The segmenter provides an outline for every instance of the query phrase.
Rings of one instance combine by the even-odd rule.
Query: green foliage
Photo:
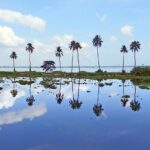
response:
[[[24,80],[20,80],[17,82],[21,85],[30,85],[34,83],[34,81],[28,81]]]
[[[148,67],[137,67],[133,68],[133,70],[131,72],[131,74],[139,76],[150,76],[150,68]]]

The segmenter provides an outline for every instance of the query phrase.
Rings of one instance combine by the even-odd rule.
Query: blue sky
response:
[[[70,41],[74,39],[82,43],[83,48],[80,52],[80,57],[81,65],[97,65],[96,50],[92,45],[92,40],[95,35],[98,34],[102,37],[104,42],[100,50],[100,59],[101,65],[122,65],[122,55],[119,50],[124,43],[128,48],[132,40],[139,40],[141,43],[141,49],[137,56],[138,65],[144,64],[146,65],[150,65],[149,56],[150,43],[149,34],[149,29],[150,23],[149,19],[150,11],[149,7],[150,5],[150,1],[146,0],[74,0],[45,0],[41,1],[33,0],[28,1],[26,0],[6,0],[0,2],[0,40],[1,60],[0,65],[12,65],[12,60],[8,57],[12,51],[16,51],[18,55],[18,59],[16,61],[16,65],[21,65],[28,66],[28,55],[24,48],[28,42],[32,42],[35,49],[35,51],[32,55],[32,64],[37,66],[41,65],[44,60],[55,60],[57,65],[59,61],[55,57],[55,50],[57,46],[62,46],[64,52],[64,56],[62,59],[62,65],[70,65],[71,61],[71,53],[68,47]],[[129,52],[126,56],[126,65],[133,65],[133,54],[129,49]],[[76,54],[74,56],[76,59]]]

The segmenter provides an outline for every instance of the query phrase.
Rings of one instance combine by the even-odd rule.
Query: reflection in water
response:
[[[94,105],[93,110],[94,114],[98,117],[101,116],[101,115],[103,111],[104,110],[102,106],[99,102],[99,99],[100,87],[98,83],[98,87],[97,98],[97,104]]]
[[[15,84],[16,82],[14,77],[13,86],[13,90],[10,91],[13,97],[16,97],[18,93],[17,89],[15,88]]]
[[[59,85],[59,93],[56,94],[56,99],[58,104],[61,104],[63,100],[64,96],[65,95],[61,93],[61,81],[62,79],[60,77],[59,83],[60,87]]]
[[[139,111],[141,107],[140,103],[135,99],[137,98],[136,91],[136,86],[134,86],[134,99],[135,100],[131,101],[130,106],[133,111]]]
[[[39,117],[43,115],[47,112],[47,109],[45,105],[43,104],[39,104],[41,105],[36,105],[32,107],[24,109],[20,111],[14,111],[6,113],[2,115],[0,115],[0,125],[4,125],[17,123],[22,121],[26,119],[28,119],[32,120],[37,117]]]
[[[29,90],[29,94],[30,96],[26,99],[26,103],[27,102],[29,106],[32,106],[35,100],[34,96],[32,95],[31,88],[31,84],[32,86],[31,81],[31,77],[30,80]]]
[[[82,102],[80,100],[80,78],[78,81],[78,90],[77,99],[74,98],[74,83],[73,78],[71,82],[72,82],[72,100],[69,101],[70,104],[72,109],[80,109],[80,108],[82,104]]]
[[[125,80],[122,80],[123,94],[122,95],[121,102],[123,107],[126,107],[128,102],[130,98],[130,96],[129,95],[125,95],[124,89],[125,85],[123,84],[125,84]]]

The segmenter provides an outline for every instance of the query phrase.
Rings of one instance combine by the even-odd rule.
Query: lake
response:
[[[104,80],[100,81],[94,80],[65,79],[43,78],[29,79],[27,78],[0,78],[0,146],[2,150],[51,150],[84,150],[82,149],[91,150],[138,150],[149,149],[150,145],[149,141],[150,137],[150,102],[149,97],[150,93],[150,89],[142,89],[135,85],[131,81],[111,80]],[[27,84],[32,82],[32,84]]]

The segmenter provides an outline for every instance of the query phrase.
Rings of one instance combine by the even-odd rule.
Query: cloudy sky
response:
[[[64,52],[64,56],[62,59],[62,65],[70,65],[71,61],[71,53],[68,46],[71,40],[77,40],[82,44],[83,48],[80,52],[81,65],[97,65],[96,50],[92,45],[92,40],[95,35],[98,34],[102,36],[104,42],[102,47],[100,50],[100,60],[102,65],[121,65],[122,60],[122,56],[120,53],[120,49],[123,44],[127,45],[128,49],[132,40],[138,40],[142,43],[141,49],[137,56],[139,66],[140,64],[150,65],[149,56],[150,44],[149,31],[150,23],[149,19],[150,13],[150,0],[76,0],[45,0],[41,1],[33,0],[6,0],[0,2],[0,48],[1,52],[0,59],[1,57],[0,65],[12,65],[12,60],[8,57],[12,51],[16,51],[18,55],[16,65],[28,66],[28,55],[25,49],[27,43],[32,42],[35,49],[34,53],[32,55],[32,63],[35,67],[41,65],[44,60],[55,60],[57,65],[59,61],[55,57],[55,50],[57,46],[61,46]],[[130,50],[126,57],[126,65],[133,65],[133,54]]]

